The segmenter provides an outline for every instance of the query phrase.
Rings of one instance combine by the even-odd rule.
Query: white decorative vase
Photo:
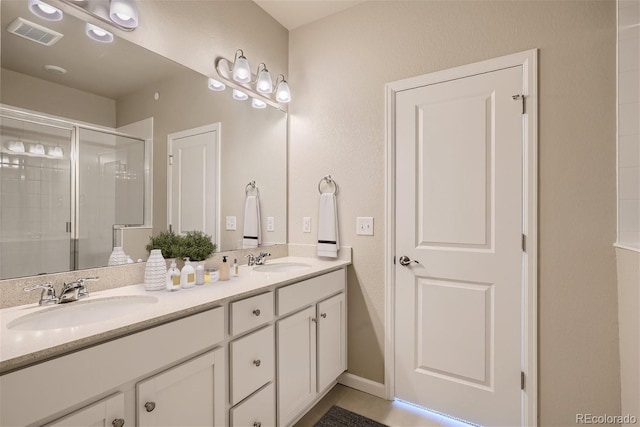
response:
[[[149,291],[152,291],[165,289],[165,283],[167,270],[165,261],[159,248],[152,250],[148,259],[146,262],[144,279],[145,289]]]
[[[108,266],[113,266],[127,264],[127,256],[123,250],[122,247],[114,247],[108,261]]]

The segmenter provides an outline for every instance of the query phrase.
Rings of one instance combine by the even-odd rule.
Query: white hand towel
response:
[[[320,195],[319,208],[318,235],[317,256],[337,258],[339,247],[338,220],[337,211],[337,203],[335,194],[331,193],[324,193]]]
[[[246,197],[245,203],[243,237],[243,249],[257,248],[261,241],[261,230],[260,205],[258,196],[251,195]]]

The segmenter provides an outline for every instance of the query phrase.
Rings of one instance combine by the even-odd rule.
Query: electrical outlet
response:
[[[310,233],[311,231],[311,218],[309,217],[303,217],[303,232],[306,233]]]
[[[269,232],[273,232],[275,228],[275,222],[274,217],[267,217],[267,231]]]
[[[356,217],[356,234],[361,235],[374,236],[374,221],[373,217]]]
[[[236,230],[236,216],[227,216],[226,219],[226,230]]]

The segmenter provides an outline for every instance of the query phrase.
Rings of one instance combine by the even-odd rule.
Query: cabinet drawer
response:
[[[271,325],[234,341],[230,342],[230,362],[231,366],[230,373],[230,396],[231,404],[234,405],[270,381],[274,380],[275,366],[274,337],[274,327]]]
[[[330,273],[277,289],[277,314],[281,316],[344,290],[345,286],[345,271],[342,269]]]
[[[237,406],[231,409],[231,420],[230,425],[233,427],[250,427],[254,426],[267,427],[272,427],[276,425],[275,404],[275,387],[273,381],[270,384]]]
[[[230,334],[233,336],[249,330],[271,321],[274,315],[273,300],[273,292],[266,293],[230,303]]]

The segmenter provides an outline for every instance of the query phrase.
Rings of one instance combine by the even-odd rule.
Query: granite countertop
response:
[[[172,292],[164,291],[146,291],[143,284],[139,284],[91,293],[91,281],[87,285],[91,294],[87,299],[61,306],[39,306],[37,303],[7,308],[0,310],[0,374],[31,365],[67,353],[152,327],[218,306],[231,299],[237,299],[277,285],[285,285],[345,267],[351,262],[344,260],[322,260],[314,258],[292,257],[285,257],[266,263],[271,264],[290,262],[310,264],[308,269],[286,272],[264,272],[254,271],[254,267],[240,266],[238,277],[233,277],[228,281],[221,281]],[[157,297],[157,302],[138,305],[129,312],[118,310],[117,315],[107,320],[56,329],[23,330],[8,328],[11,323],[22,316],[49,310],[62,310],[77,304],[82,304],[92,300],[122,298],[124,301],[136,296]]]

